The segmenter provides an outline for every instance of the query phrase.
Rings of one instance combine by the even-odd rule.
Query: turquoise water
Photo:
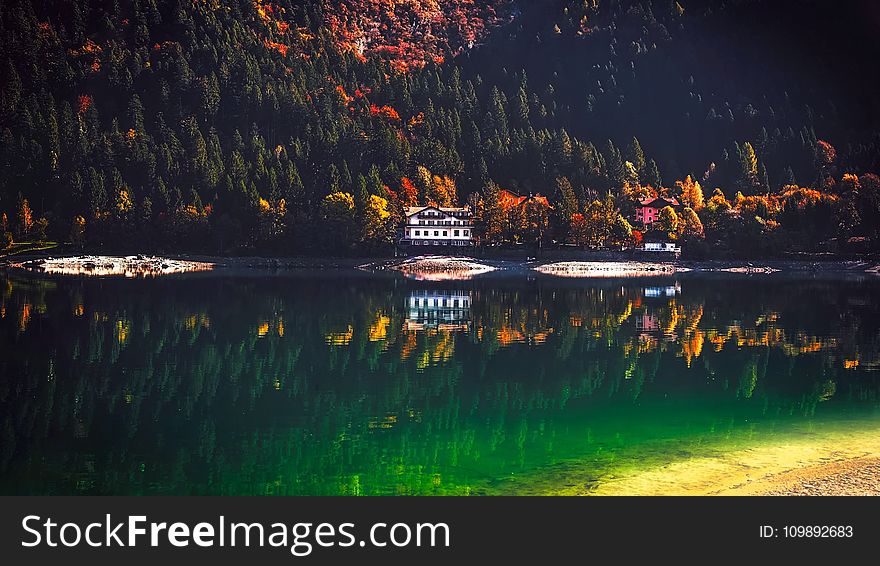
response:
[[[879,284],[873,280],[727,276],[588,281],[519,276],[486,276],[469,281],[433,283],[344,271],[277,274],[216,273],[148,279],[53,278],[9,273],[0,277],[0,492],[28,494],[476,494],[553,492],[574,468],[587,491],[621,472],[741,448],[783,442],[805,426],[862,429],[878,421],[880,384],[876,370],[880,345]]]

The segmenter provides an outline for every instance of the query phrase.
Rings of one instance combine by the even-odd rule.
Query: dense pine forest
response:
[[[692,256],[771,255],[800,251],[875,252],[880,234],[880,78],[873,72],[880,50],[876,32],[880,11],[872,3],[777,0],[434,0],[429,2],[366,0],[115,0],[3,0],[0,11],[0,248],[50,239],[86,249],[285,254],[383,252],[397,239],[405,205],[472,205],[480,244],[569,244],[592,248],[633,245],[648,236],[633,216],[638,201],[658,195],[676,198],[682,207],[665,209],[649,232],[679,241]],[[508,194],[547,196],[513,206]]]

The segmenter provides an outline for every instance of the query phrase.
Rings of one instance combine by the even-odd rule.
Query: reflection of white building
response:
[[[648,298],[669,297],[674,297],[681,293],[681,288],[680,284],[676,282],[674,285],[668,286],[656,286],[644,288],[644,296]]]
[[[473,229],[473,216],[469,206],[457,208],[426,206],[406,207],[406,222],[402,243],[414,245],[434,245],[467,246],[472,245]]]
[[[458,290],[438,290],[415,290],[411,292],[407,300],[408,311],[406,325],[406,330],[423,330],[427,328],[434,328],[442,330],[467,330],[469,325],[471,300],[469,292]]]

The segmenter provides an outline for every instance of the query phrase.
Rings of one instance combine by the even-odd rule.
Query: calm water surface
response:
[[[0,278],[0,492],[28,494],[478,494],[550,492],[559,469],[578,468],[585,492],[624,471],[650,467],[726,450],[784,442],[803,427],[871,427],[880,421],[880,284],[875,280],[813,280],[772,276],[588,281],[490,276],[462,282],[431,283],[342,271],[277,275],[203,274],[144,280],[44,277],[7,273]]]

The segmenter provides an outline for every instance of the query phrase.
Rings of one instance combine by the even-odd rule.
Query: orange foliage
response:
[[[493,0],[486,2],[475,2],[471,0],[396,0],[392,2],[385,0],[338,0],[325,4],[326,24],[339,50],[351,52],[363,61],[369,54],[386,58],[393,70],[403,72],[422,67],[428,62],[442,63],[449,54],[453,56],[472,46],[486,35],[488,29],[502,23],[496,12],[496,6],[506,4],[509,0]]]
[[[348,95],[345,89],[342,85],[337,85],[335,90],[339,95],[346,105],[350,103],[355,99]]]
[[[407,123],[408,127],[411,128],[421,125],[424,121],[425,117],[423,112],[419,112],[417,115],[412,117]]]
[[[829,165],[835,161],[836,157],[836,150],[831,144],[823,140],[818,140],[816,151],[818,160],[824,165]]]
[[[401,180],[401,192],[400,190],[401,204],[404,206],[416,206],[418,199],[418,190],[413,183],[408,177],[402,177]]]
[[[528,201],[533,201],[548,208],[550,207],[548,198],[540,195],[528,196],[519,196],[505,189],[501,189],[500,194],[500,204],[503,209],[508,210],[524,205]]]
[[[387,105],[380,107],[371,104],[370,109],[370,113],[374,116],[381,116],[393,121],[400,121],[400,117],[396,110],[392,107]]]
[[[264,40],[264,44],[268,49],[278,51],[282,56],[286,56],[289,48],[289,46],[281,43],[269,41],[270,40]]]

